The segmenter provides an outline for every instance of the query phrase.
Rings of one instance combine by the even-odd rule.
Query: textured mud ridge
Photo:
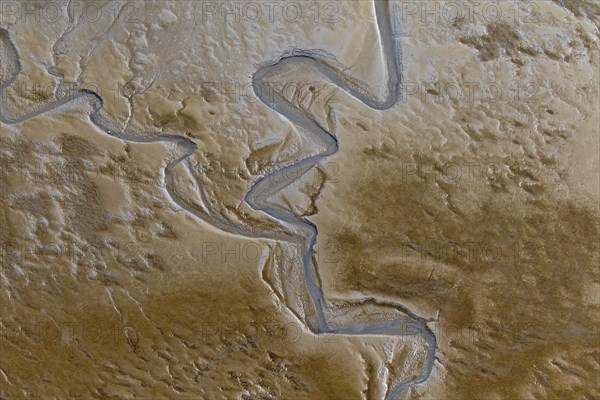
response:
[[[599,139],[598,8],[592,0],[505,2],[385,1],[277,2],[272,16],[264,2],[107,1],[84,5],[80,2],[0,2],[0,398],[315,400],[595,399],[600,397],[600,286]],[[260,24],[248,11],[263,12]],[[88,12],[99,5],[98,19]]]
[[[391,385],[384,398],[392,400],[397,399],[411,387],[427,380],[432,370],[435,359],[436,340],[425,319],[417,316],[401,305],[395,305],[409,317],[377,323],[350,325],[339,327],[330,326],[323,309],[327,306],[322,291],[311,270],[313,251],[317,238],[317,228],[313,223],[269,202],[271,197],[303,176],[319,162],[337,152],[338,144],[332,133],[328,131],[282,96],[278,95],[273,99],[263,96],[263,85],[269,75],[288,65],[305,63],[315,67],[325,77],[361,102],[374,109],[385,110],[395,105],[401,96],[401,53],[392,28],[393,12],[391,2],[375,0],[374,5],[377,21],[377,25],[386,63],[388,94],[386,98],[380,101],[360,85],[317,58],[318,51],[303,51],[296,48],[291,55],[283,57],[275,63],[261,68],[253,75],[252,82],[256,95],[264,104],[314,135],[314,141],[324,143],[325,148],[323,152],[275,171],[258,180],[250,189],[245,197],[246,202],[253,208],[294,227],[290,236],[266,232],[249,231],[240,226],[228,224],[210,213],[201,213],[181,199],[173,188],[174,170],[178,164],[185,161],[198,150],[197,145],[188,138],[166,135],[149,138],[142,134],[125,134],[99,116],[104,101],[98,94],[90,90],[82,90],[67,94],[64,100],[45,105],[25,115],[14,117],[0,112],[0,122],[9,125],[17,125],[43,114],[83,100],[93,108],[88,118],[92,122],[110,136],[133,143],[148,143],[161,142],[175,144],[181,155],[165,167],[164,173],[166,188],[171,199],[179,206],[197,217],[226,232],[254,238],[268,239],[298,243],[302,249],[302,264],[305,283],[317,315],[316,327],[308,323],[310,329],[317,334],[370,335],[399,336],[420,334],[426,339],[428,349],[422,372],[413,379],[400,385]],[[13,64],[14,73],[0,88],[0,95],[4,100],[3,91],[14,83],[21,71],[21,65],[17,51],[6,30],[0,29],[0,38],[11,53],[7,64]],[[365,303],[376,299],[364,298]],[[397,379],[391,377],[392,383]]]

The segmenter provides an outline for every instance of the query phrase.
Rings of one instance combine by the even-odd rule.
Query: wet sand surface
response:
[[[0,398],[332,399],[478,399],[595,398],[600,396],[600,346],[598,29],[599,7],[592,2],[467,3],[406,1],[281,3],[268,12],[260,2],[102,2],[77,4],[3,2],[0,17],[1,237],[1,314]]]

